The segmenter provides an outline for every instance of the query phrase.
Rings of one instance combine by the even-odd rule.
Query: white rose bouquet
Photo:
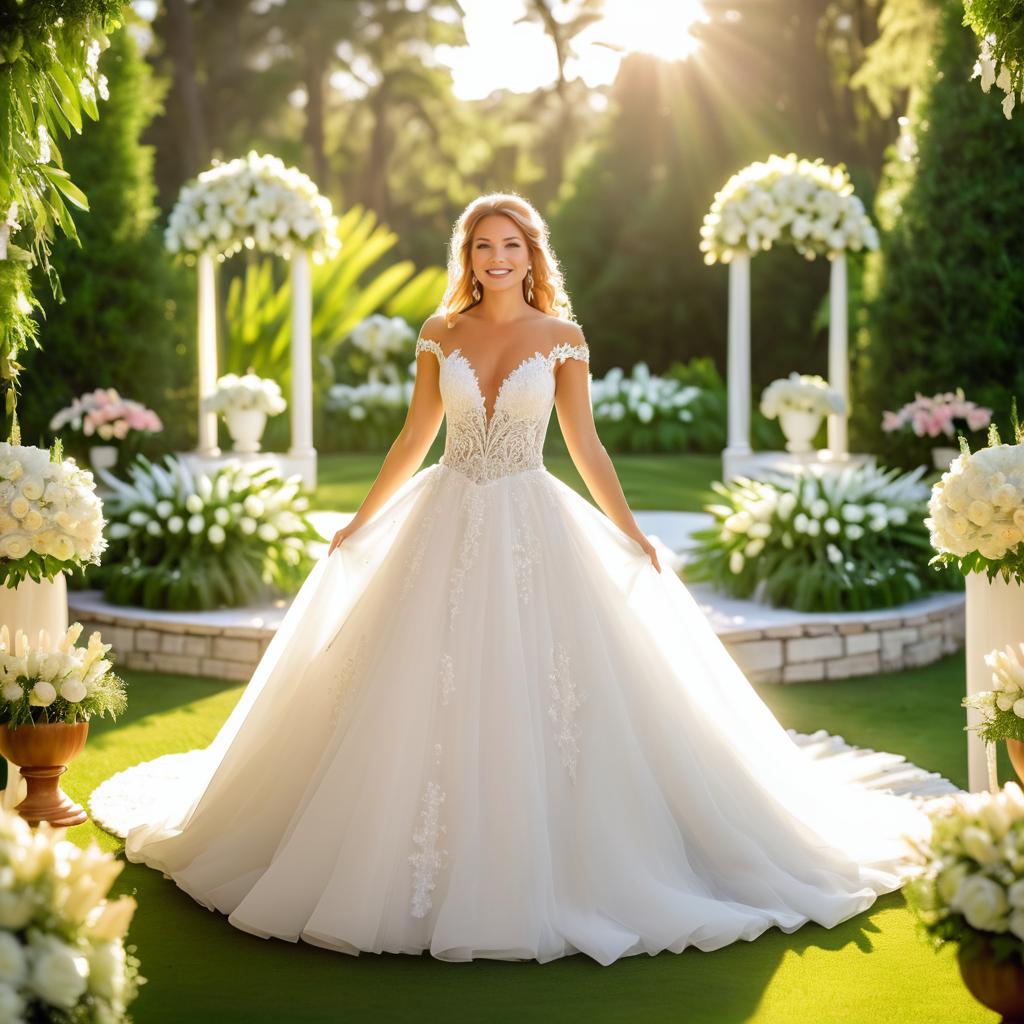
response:
[[[809,260],[820,254],[831,257],[849,250],[878,249],[878,232],[870,220],[860,199],[853,194],[853,186],[844,168],[798,158],[793,154],[783,157],[773,154],[767,161],[753,163],[731,177],[721,191],[717,192],[702,225],[700,246],[706,264],[729,263],[737,253],[752,253],[769,249],[777,242],[788,242]]]
[[[92,633],[85,648],[75,646],[83,628],[80,623],[74,623],[59,641],[53,642],[46,631],[41,631],[35,642],[19,629],[12,639],[7,625],[0,626],[0,722],[14,728],[25,724],[58,722],[72,724],[108,714],[115,718],[126,709],[125,683],[112,671],[112,663],[106,656],[112,646],[103,642],[99,632]]]
[[[194,181],[184,186],[170,215],[165,234],[165,245],[170,252],[192,254],[207,250],[227,257],[245,248],[286,255],[298,249],[310,251],[316,263],[333,254],[341,247],[337,235],[337,218],[333,216],[330,201],[320,194],[312,179],[294,167],[287,167],[279,158],[250,151],[247,156],[224,163],[217,162]]]
[[[104,517],[91,472],[80,469],[72,459],[62,459],[62,448],[58,441],[51,450],[2,442],[0,446],[0,579],[9,587],[16,587],[26,576],[38,582],[88,564],[98,564],[107,544],[103,536]]]
[[[932,834],[927,842],[914,841],[921,873],[909,881],[904,891],[910,908],[937,946],[949,940],[959,945],[962,953],[970,957],[989,945],[997,961],[1012,958],[1024,959],[1024,794],[1016,782],[1008,782],[999,793],[965,793],[933,800],[927,808],[932,824]]]
[[[114,481],[115,493],[108,501],[111,550],[107,565],[95,575],[109,602],[175,610],[241,606],[268,597],[271,593],[296,591],[312,565],[312,552],[321,539],[306,515],[309,500],[300,493],[301,478],[295,475],[284,481],[275,467],[249,468],[236,461],[228,463],[211,474],[193,474],[183,462],[167,455],[162,463],[152,463],[140,455],[128,468],[128,482]]]
[[[1014,409],[1012,415],[1016,444],[1001,444],[998,428],[993,424],[989,431],[989,446],[971,453],[965,440],[961,439],[961,453],[932,489],[927,524],[936,552],[933,562],[956,566],[963,572],[985,571],[990,580],[1000,573],[1006,580],[1024,580],[1024,433]]]
[[[793,372],[786,378],[776,379],[765,388],[760,401],[760,412],[769,419],[776,419],[782,411],[788,410],[814,413],[823,416],[835,413],[841,414],[845,412],[845,403],[841,395],[823,378],[817,375],[803,375]]]
[[[95,841],[84,850],[65,839],[66,830],[52,828],[45,822],[33,829],[16,812],[0,809],[0,1020],[16,1024],[38,1021],[73,1022],[77,1024],[118,1024],[131,1020],[126,1011],[144,980],[139,974],[139,961],[124,940],[137,905],[130,895],[109,899],[109,889],[125,864],[110,853],[101,851]]]
[[[208,411],[224,414],[233,411],[257,410],[271,416],[284,412],[287,404],[276,381],[249,372],[243,375],[225,374],[218,379],[215,391],[203,398],[203,407]]]
[[[883,470],[868,466],[851,466],[838,473],[820,475],[809,469],[800,474],[768,480],[735,479],[726,484],[716,481],[711,487],[724,501],[706,507],[716,519],[713,527],[694,533],[695,547],[684,572],[689,579],[709,582],[731,595],[804,611],[857,611],[903,604],[932,590],[953,589],[961,582],[954,572],[937,573],[927,565],[928,538],[923,523],[928,487],[921,482],[924,466],[902,476],[896,469]]]

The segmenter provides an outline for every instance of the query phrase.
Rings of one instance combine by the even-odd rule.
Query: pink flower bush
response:
[[[896,412],[888,411],[883,412],[882,429],[889,434],[909,427],[916,436],[936,438],[941,435],[953,439],[960,430],[976,431],[987,428],[992,419],[992,410],[977,405],[966,399],[962,390],[958,389],[955,393],[943,393],[927,397],[918,393],[913,401],[906,404]]]
[[[71,428],[87,437],[96,436],[103,441],[124,440],[131,431],[155,433],[163,429],[161,421],[157,414],[139,402],[122,398],[114,388],[95,390],[75,398],[70,406],[63,409],[52,418],[49,425],[52,431],[57,431],[70,424]]]

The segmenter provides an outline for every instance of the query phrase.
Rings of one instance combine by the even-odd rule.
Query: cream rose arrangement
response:
[[[776,379],[765,388],[760,401],[760,410],[767,419],[777,418],[782,411],[789,410],[814,413],[822,416],[845,412],[845,403],[841,395],[823,378],[817,375],[803,375],[793,372],[786,378]]]
[[[112,645],[103,643],[100,632],[92,632],[85,648],[75,645],[83,630],[81,623],[73,623],[61,638],[54,641],[44,629],[34,640],[19,630],[12,636],[7,625],[0,626],[0,722],[13,727],[29,724],[61,722],[71,724],[107,714],[116,719],[126,706],[125,684],[113,671],[112,662],[106,657]]]
[[[1006,580],[1024,578],[1024,433],[1014,414],[1015,444],[1002,444],[995,424],[990,429],[989,446],[971,453],[965,441],[961,441],[962,451],[932,489],[927,524],[936,554],[933,561],[957,566],[963,572],[984,571],[990,579],[1001,573]]]
[[[50,450],[1,442],[0,447],[0,578],[9,587],[15,587],[26,577],[38,581],[87,564],[98,564],[107,544],[103,536],[104,517],[91,472],[80,469],[72,459],[63,459],[59,442]]]
[[[204,398],[203,406],[206,410],[223,414],[228,412],[254,410],[263,412],[269,416],[277,415],[285,410],[287,404],[276,381],[250,372],[243,375],[227,374],[217,379],[216,390]]]
[[[904,889],[908,904],[936,945],[949,941],[959,944],[968,956],[987,942],[998,959],[1021,958],[1024,953],[1024,794],[1016,782],[1008,782],[999,793],[965,793],[933,800],[927,808],[933,826],[928,841],[913,841],[920,872]]]
[[[247,156],[224,163],[217,162],[182,189],[171,213],[165,233],[165,247],[173,253],[193,254],[204,251],[211,251],[225,258],[245,248],[286,255],[297,250],[308,250],[317,262],[338,251],[337,219],[333,216],[330,201],[320,194],[312,179],[294,167],[288,167],[279,158],[250,151]]]
[[[793,153],[785,157],[773,154],[767,161],[753,163],[732,176],[721,191],[717,192],[702,225],[700,248],[707,264],[730,262],[736,254],[770,250],[775,243],[790,243],[809,260],[821,255],[832,257],[844,252],[878,248],[879,236],[843,167],[826,165],[822,160],[798,159]]]
[[[83,850],[65,839],[65,829],[53,829],[45,822],[33,829],[16,812],[0,809],[0,1019],[15,1024],[32,1021],[73,1021],[79,1024],[117,1024],[130,1020],[126,1011],[144,980],[139,974],[139,961],[124,940],[137,905],[131,895],[108,899],[109,890],[125,864],[93,843]]]

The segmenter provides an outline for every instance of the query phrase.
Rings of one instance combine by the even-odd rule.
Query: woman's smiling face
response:
[[[504,290],[515,287],[521,288],[530,262],[529,250],[523,233],[511,218],[496,213],[483,218],[477,225],[473,235],[471,250],[473,271],[483,287]]]

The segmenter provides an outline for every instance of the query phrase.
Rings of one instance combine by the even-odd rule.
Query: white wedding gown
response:
[[[503,381],[490,422],[474,369],[461,353],[421,338],[416,348],[437,354],[448,429],[443,459],[415,474],[373,519],[317,564],[300,591],[239,702],[209,749],[170,756],[122,772],[97,790],[92,807],[102,825],[127,833],[126,856],[167,873],[186,892],[248,933],[309,942],[346,952],[429,952],[445,960],[534,958],[542,962],[581,951],[604,965],[631,954],[717,948],[775,926],[789,933],[810,920],[829,927],[862,911],[912,873],[903,836],[927,834],[922,797],[897,796],[864,779],[866,759],[809,755],[778,723],[730,657],[682,582],[667,566],[659,574],[638,544],[543,466],[542,447],[553,403],[556,373],[565,359],[587,359],[586,347],[564,345],[526,359]]]

